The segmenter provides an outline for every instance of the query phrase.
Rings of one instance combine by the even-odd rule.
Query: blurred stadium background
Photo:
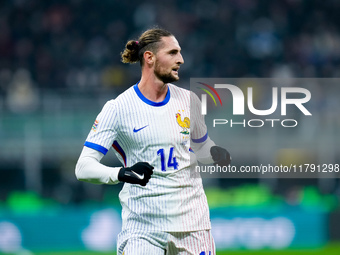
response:
[[[121,226],[118,193],[122,185],[100,186],[81,183],[75,179],[74,168],[84,141],[97,114],[107,100],[114,98],[128,87],[137,82],[140,76],[139,67],[120,64],[120,54],[127,40],[135,37],[150,26],[157,25],[172,31],[180,42],[185,63],[181,69],[181,81],[177,84],[188,89],[190,77],[308,77],[327,78],[340,76],[340,2],[336,0],[249,0],[179,1],[57,0],[0,0],[0,254],[114,254],[116,236]],[[339,208],[340,190],[340,179],[328,178],[263,180],[259,178],[247,179],[210,179],[204,182],[210,206],[214,234],[219,254],[258,254],[340,254],[340,212]],[[325,141],[333,145],[332,163],[339,163],[339,119],[337,96],[334,91],[332,104],[318,104],[313,111],[322,116],[333,110],[325,129],[331,138]],[[116,166],[118,162],[111,151],[104,159],[105,164]],[[238,136],[227,137],[228,142],[235,143],[244,135],[241,130]],[[254,148],[254,155],[247,151],[248,158],[254,158],[262,147]],[[299,130],[316,136],[311,126]],[[279,140],[285,140],[287,136],[279,136]]]

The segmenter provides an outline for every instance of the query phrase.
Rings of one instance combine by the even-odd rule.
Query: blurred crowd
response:
[[[120,53],[128,39],[134,38],[144,30],[153,26],[158,25],[169,30],[176,35],[182,47],[185,64],[181,70],[182,82],[189,84],[189,77],[270,77],[274,76],[303,77],[340,77],[340,51],[339,20],[340,2],[336,0],[323,1],[319,0],[216,0],[209,1],[197,0],[142,1],[95,0],[9,0],[0,2],[0,94],[5,95],[15,89],[24,92],[32,89],[59,88],[73,89],[78,88],[93,90],[105,87],[116,88],[129,86],[139,79],[139,69],[120,64]]]

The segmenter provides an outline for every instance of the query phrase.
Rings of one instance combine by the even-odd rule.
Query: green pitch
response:
[[[317,249],[313,250],[287,250],[275,251],[271,250],[253,251],[217,251],[217,255],[320,255],[325,255],[323,254],[332,255],[336,255],[340,254],[340,243],[334,243],[328,245],[324,248]],[[57,251],[59,252],[33,252],[32,255],[115,255],[115,252],[92,252],[88,251],[74,252],[63,252]],[[12,254],[8,254],[0,253],[2,255],[18,255],[21,253]]]

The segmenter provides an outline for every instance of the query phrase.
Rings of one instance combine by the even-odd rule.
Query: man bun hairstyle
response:
[[[139,50],[138,41],[133,40],[129,40],[126,45],[124,50],[125,51],[121,53],[122,61],[124,63],[135,63],[139,61],[139,57],[138,52]]]
[[[158,28],[154,28],[147,30],[140,36],[138,40],[129,40],[126,44],[124,51],[121,53],[122,63],[133,63],[140,62],[141,66],[143,66],[144,62],[143,56],[146,51],[150,51],[156,54],[158,49],[160,45],[161,39],[163,37],[174,36],[170,32],[164,29]]]

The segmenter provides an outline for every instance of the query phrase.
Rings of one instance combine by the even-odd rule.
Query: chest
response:
[[[150,107],[146,106],[134,107],[124,113],[120,118],[121,119],[120,123],[118,136],[126,142],[134,145],[134,147],[158,146],[167,145],[185,144],[189,141],[190,133],[190,112],[189,105],[183,104],[173,103],[163,107]]]

